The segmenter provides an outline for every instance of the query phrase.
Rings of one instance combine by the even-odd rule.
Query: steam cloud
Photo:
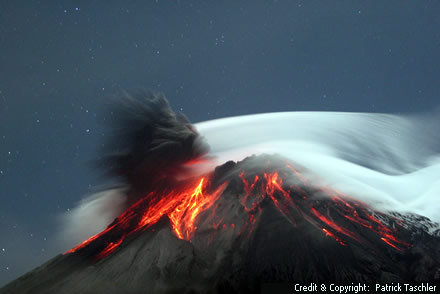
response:
[[[100,232],[116,218],[119,215],[123,212],[127,205],[126,192],[127,190],[123,188],[116,188],[103,191],[93,194],[81,200],[76,207],[69,212],[62,215],[60,220],[62,224],[61,230],[57,235],[58,244],[64,251],[87,239],[92,235]]]
[[[417,115],[412,116],[381,114],[322,112],[286,112],[241,116],[201,122],[192,126],[184,116],[173,112],[163,96],[141,94],[137,97],[127,96],[122,104],[113,109],[115,116],[113,137],[109,142],[99,163],[109,174],[122,178],[127,188],[108,190],[85,199],[65,219],[66,231],[71,237],[65,247],[69,248],[104,229],[130,203],[156,182],[171,175],[177,177],[185,173],[201,173],[230,160],[241,160],[253,154],[278,154],[288,158],[308,171],[306,175],[314,185],[329,185],[357,199],[383,210],[417,213],[440,222],[440,119],[433,115]],[[184,163],[204,156],[211,159],[187,168]],[[89,223],[95,223],[93,227],[85,225],[84,218]],[[210,144],[210,149],[204,141]]]

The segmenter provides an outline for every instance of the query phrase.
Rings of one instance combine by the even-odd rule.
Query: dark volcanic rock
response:
[[[84,247],[70,254],[58,256],[2,288],[0,293],[258,293],[263,283],[283,282],[288,283],[335,282],[340,284],[386,282],[429,282],[440,283],[440,238],[438,232],[438,225],[421,216],[378,212],[364,204],[334,191],[315,187],[302,178],[299,169],[295,169],[283,159],[271,156],[249,157],[240,163],[229,162],[217,168],[209,177],[209,181],[205,188],[207,194],[225,183],[222,193],[215,203],[199,213],[196,219],[197,228],[188,239],[177,238],[169,215],[163,215],[158,222],[123,239],[117,248],[107,256],[97,260],[97,252],[122,232],[116,227]]]

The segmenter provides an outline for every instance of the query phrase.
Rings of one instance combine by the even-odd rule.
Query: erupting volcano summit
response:
[[[107,228],[1,289],[0,293],[258,293],[264,283],[330,283],[349,284],[353,282],[373,283],[378,282],[440,282],[440,231],[438,225],[427,218],[416,214],[383,211],[329,185],[314,182],[306,168],[281,155],[267,154],[253,155],[239,161],[227,161],[211,169],[206,167],[212,159],[206,144],[186,118],[171,111],[166,100],[161,95],[136,98],[128,97],[123,104],[116,121],[123,131],[116,132],[104,159],[99,162],[110,174],[123,180],[126,195],[125,210]]]

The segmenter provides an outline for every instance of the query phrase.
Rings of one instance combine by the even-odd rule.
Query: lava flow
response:
[[[107,245],[101,249],[96,258],[101,259],[113,252],[125,239],[134,233],[147,229],[151,226],[159,221],[163,216],[167,215],[171,221],[173,230],[180,239],[185,239],[190,240],[192,234],[196,228],[194,222],[200,212],[210,207],[217,199],[225,187],[225,184],[220,186],[213,193],[207,194],[202,191],[206,185],[205,178],[201,178],[195,187],[191,187],[180,191],[172,191],[164,195],[159,195],[155,192],[152,192],[134,204],[122,214],[108,227],[102,232],[92,237],[66,252],[66,254],[75,252],[86,247],[99,238],[103,237],[107,237]]]
[[[175,189],[168,192],[151,192],[130,207],[102,232],[92,237],[65,253],[76,252],[97,243],[93,252],[97,260],[107,256],[117,249],[124,241],[128,237],[137,232],[146,230],[156,223],[166,215],[169,219],[172,230],[177,237],[192,242],[193,237],[198,231],[200,218],[203,212],[210,211],[209,226],[216,231],[229,228],[239,236],[246,231],[248,238],[257,226],[264,206],[263,202],[272,204],[289,222],[293,226],[297,226],[299,222],[308,222],[341,245],[346,246],[351,242],[370,244],[372,238],[379,240],[385,245],[400,251],[410,245],[400,240],[396,235],[396,229],[382,220],[384,215],[373,210],[365,204],[330,188],[312,188],[305,177],[289,163],[284,163],[283,167],[271,168],[267,167],[264,171],[260,171],[247,174],[247,170],[242,168],[233,173],[222,183],[213,188],[212,174],[205,176],[183,189]],[[220,213],[216,210],[223,195],[231,183],[237,184],[237,179],[240,184],[238,196],[227,201],[236,201],[240,209],[239,215],[243,218],[241,222],[227,222],[229,212],[224,210]],[[324,198],[313,196],[319,193],[328,196]]]

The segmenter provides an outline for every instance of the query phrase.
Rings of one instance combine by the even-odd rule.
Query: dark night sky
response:
[[[174,109],[183,111],[194,122],[228,116],[262,112],[308,110],[406,113],[428,111],[438,106],[440,101],[440,1],[129,1],[23,1],[1,0],[0,8],[0,286],[58,253],[54,245],[55,233],[59,228],[59,216],[70,208],[98,183],[99,172],[88,167],[87,162],[97,156],[97,149],[106,134],[102,122],[105,118],[104,107],[110,98],[122,90],[149,89],[165,93]]]

